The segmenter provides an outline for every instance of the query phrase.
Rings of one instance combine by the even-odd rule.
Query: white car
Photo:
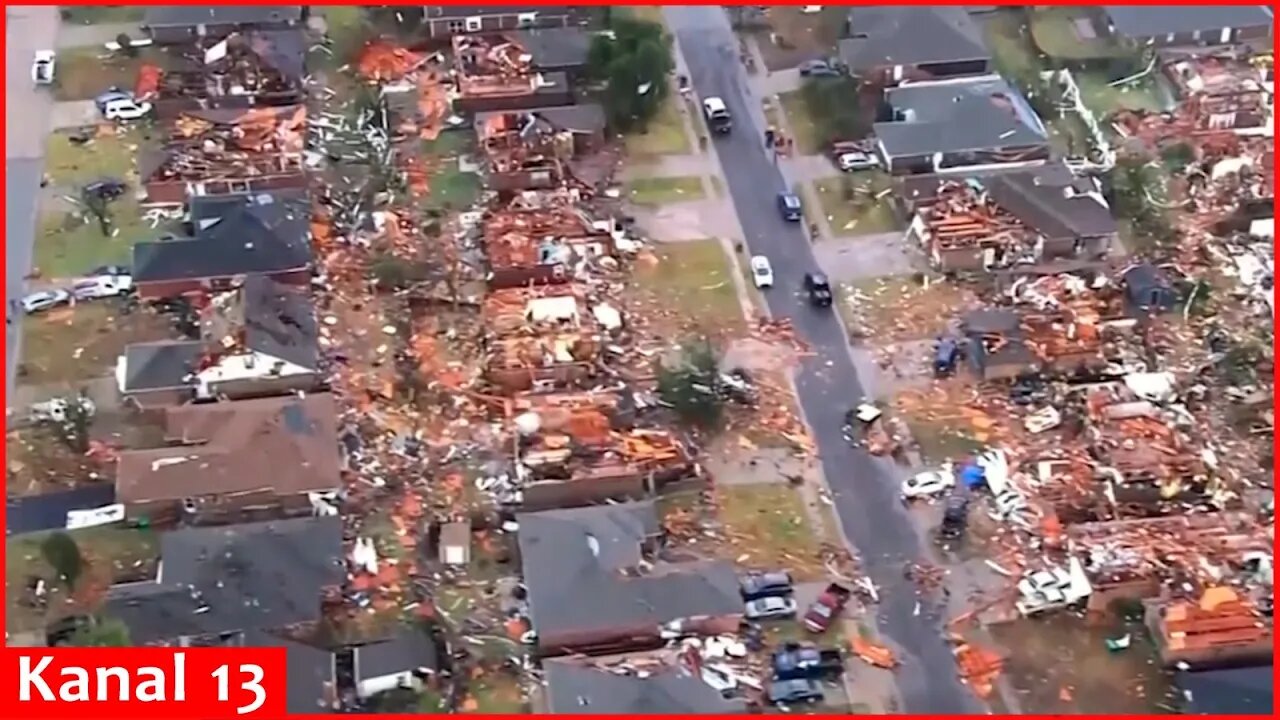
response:
[[[96,299],[124,295],[132,289],[132,278],[128,275],[101,275],[78,281],[72,286],[72,295],[76,300]]]
[[[33,82],[37,85],[50,85],[54,82],[56,61],[56,56],[54,51],[50,50],[40,50],[35,53],[31,71]]]
[[[763,289],[772,287],[774,283],[774,278],[772,268],[769,259],[762,255],[756,255],[751,258],[750,263],[751,272],[754,283],[757,288]]]
[[[56,289],[55,290],[41,291],[29,294],[20,301],[25,313],[32,314],[47,310],[70,301],[72,296],[66,290]]]
[[[903,498],[910,500],[935,496],[954,488],[956,484],[956,479],[953,469],[950,465],[946,465],[936,470],[923,471],[903,481],[901,489]]]
[[[791,597],[783,597],[769,596],[745,603],[745,615],[747,619],[757,620],[795,617],[797,610],[796,601]]]
[[[874,169],[880,166],[879,160],[874,154],[863,152],[846,152],[839,155],[837,159],[838,168],[843,172],[851,172]]]
[[[103,117],[107,120],[119,120],[128,121],[142,118],[151,112],[152,106],[150,102],[138,102],[131,98],[120,98],[111,100],[105,103],[102,109]]]

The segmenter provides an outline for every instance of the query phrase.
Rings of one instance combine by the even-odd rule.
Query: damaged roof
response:
[[[1035,173],[1024,172],[1002,174],[981,180],[992,200],[1048,239],[1075,238],[1111,235],[1117,232],[1117,223],[1098,191],[1080,192],[1075,183],[1062,186],[1042,182]]]
[[[653,501],[519,514],[519,543],[533,629],[544,636],[568,632],[582,632],[643,627],[654,628],[676,619],[741,614],[744,610],[732,564],[720,561],[671,567],[666,572],[635,576],[625,575],[624,571],[637,569],[642,559],[642,543],[660,533],[659,519]]]
[[[166,438],[180,446],[120,452],[116,482],[118,500],[125,503],[176,500],[203,495],[221,495],[269,490],[278,495],[330,491],[340,487],[336,408],[332,395],[320,392],[303,397],[289,396],[169,407],[165,414]]]
[[[250,193],[219,196],[199,196],[191,199],[191,217],[195,227],[193,238],[144,242],[135,245],[133,251],[133,276],[135,282],[160,282],[169,280],[223,277],[254,273],[272,273],[304,269],[311,263],[312,253],[309,238],[309,211],[303,191],[278,192]]]
[[[204,314],[206,341],[229,351],[237,346],[307,369],[317,369],[319,362],[318,329],[310,297],[304,292],[276,282],[264,275],[249,275],[239,288],[214,297]]]
[[[317,517],[176,530],[161,535],[161,569],[156,581],[113,586],[108,590],[105,614],[122,620],[129,628],[132,642],[142,644],[175,638],[243,630],[278,628],[318,618],[323,590],[340,584],[345,577],[342,542],[342,520],[337,517]]]
[[[587,63],[590,47],[594,36],[577,28],[548,28],[518,31],[511,34],[512,39],[522,46],[532,58],[533,66],[543,70],[557,70],[580,67]]]
[[[178,6],[151,6],[146,9],[142,27],[179,27],[203,25],[263,25],[301,22],[303,6],[208,5],[182,5]]]
[[[849,38],[839,41],[839,56],[846,65],[856,70],[898,65],[914,65],[990,59],[991,55],[987,48],[981,31],[961,6],[868,6],[850,9],[848,18]]]
[[[475,117],[476,127],[485,128],[495,119],[514,115],[518,117],[532,117],[540,121],[550,131],[561,131],[565,130],[583,133],[594,133],[604,130],[607,122],[603,108],[594,102],[574,105],[539,108],[526,111],[498,111],[477,113]]]
[[[547,696],[547,712],[555,714],[663,715],[745,713],[745,702],[740,698],[726,699],[714,688],[682,667],[667,667],[640,674],[622,674],[593,666],[588,661],[566,660],[547,660],[543,666]]]
[[[1191,5],[1129,6],[1108,5],[1104,8],[1116,33],[1125,37],[1141,38],[1200,31],[1216,32],[1226,28],[1241,28],[1273,25],[1273,14],[1272,9],[1264,5],[1236,5],[1214,4],[1195,6]]]
[[[888,155],[900,157],[942,152],[980,151],[1043,145],[1048,141],[1044,125],[1020,92],[997,74],[963,79],[923,82],[887,89],[884,97],[895,113],[895,121],[874,123],[874,132]]]

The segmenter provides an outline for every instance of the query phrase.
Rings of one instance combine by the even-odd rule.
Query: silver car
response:
[[[764,597],[745,603],[745,615],[747,619],[756,620],[787,618],[795,617],[797,610],[797,603],[792,597]]]
[[[65,290],[59,289],[45,291],[39,291],[25,296],[20,302],[26,314],[33,314],[47,310],[70,301],[72,296]]]

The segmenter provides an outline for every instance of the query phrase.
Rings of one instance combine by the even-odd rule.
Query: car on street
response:
[[[760,289],[771,288],[774,283],[774,276],[770,261],[766,256],[760,255],[754,255],[750,261],[750,267],[753,280],[756,287]]]
[[[53,84],[55,77],[56,55],[53,50],[40,50],[35,53],[31,71],[33,82],[37,85],[49,85]]]
[[[804,704],[820,702],[823,698],[822,686],[816,681],[811,679],[793,679],[791,680],[781,680],[770,683],[767,690],[767,696],[770,703],[776,705]]]
[[[810,302],[814,307],[830,307],[833,302],[833,295],[829,280],[823,273],[810,272],[804,276],[804,286]]]
[[[793,581],[789,573],[782,571],[771,571],[767,572],[754,572],[746,574],[739,578],[740,592],[745,602],[765,597],[783,597],[792,595],[794,591]]]
[[[132,278],[128,275],[102,275],[86,278],[75,282],[72,287],[72,294],[75,299],[80,300],[97,299],[124,295],[132,290]]]
[[[856,151],[840,153],[836,159],[838,168],[843,172],[854,172],[874,169],[880,166],[879,160],[874,154],[867,152]]]
[[[837,77],[843,74],[834,63],[827,60],[819,59],[803,61],[798,67],[799,73],[802,77]]]
[[[745,603],[745,618],[752,620],[759,620],[789,618],[794,617],[797,611],[797,603],[792,597],[784,597],[770,596],[756,599]]]
[[[778,195],[777,200],[779,211],[782,216],[785,220],[795,222],[803,219],[803,207],[800,198],[793,193],[787,192],[783,192]]]
[[[934,497],[952,489],[956,484],[956,477],[953,469],[948,463],[938,469],[922,471],[904,480],[901,487],[902,497],[907,500]]]
[[[103,107],[102,112],[104,119],[126,121],[136,120],[146,116],[152,111],[152,105],[148,102],[137,102],[131,97],[109,100]]]
[[[705,119],[710,130],[718,134],[728,134],[732,128],[732,118],[723,99],[717,96],[704,98],[702,105]]]
[[[70,301],[72,296],[66,290],[60,289],[33,292],[22,298],[21,303],[25,313],[32,314],[47,310]]]

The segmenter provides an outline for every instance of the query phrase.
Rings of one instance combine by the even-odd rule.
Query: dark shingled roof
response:
[[[387,640],[354,647],[354,665],[357,682],[367,679],[381,677],[424,668],[437,669],[438,659],[435,646],[431,638],[426,634],[410,628],[401,628],[397,634]]]
[[[636,577],[625,576],[622,571],[639,566],[642,541],[661,532],[659,521],[652,501],[521,514],[519,541],[533,629],[543,636],[566,632],[585,632],[643,626],[655,627],[674,620],[698,616],[723,616],[744,612],[733,565],[719,562],[673,566]]]
[[[1024,332],[1021,327],[1021,319],[1016,312],[1006,309],[974,310],[962,318],[962,327],[969,340],[970,362],[977,371],[981,372],[990,367],[1010,365],[1033,365],[1039,360],[1034,352],[1026,345]],[[1006,341],[995,352],[988,353],[985,349],[982,339],[984,335],[1001,335]]]
[[[142,27],[174,27],[195,26],[200,24],[211,25],[243,25],[276,24],[301,21],[303,6],[210,5],[185,5],[183,6],[151,6],[146,9]]]
[[[182,342],[160,342],[131,344],[126,347],[123,384],[123,392],[167,389],[184,387],[192,384],[192,375],[203,353],[203,343],[196,341]]]
[[[289,638],[254,629],[245,631],[240,638],[240,647],[260,648],[283,647],[286,651],[286,708],[289,713],[304,714],[329,713],[328,698],[335,693],[335,674],[334,655],[331,651],[311,646]]]
[[[1074,184],[1063,187],[1037,182],[1035,173],[1007,173],[988,178],[981,181],[996,204],[1008,211],[1024,223],[1048,239],[1068,239],[1111,235],[1117,232],[1117,223],[1098,192],[1078,193]]]
[[[1263,5],[1238,5],[1217,4],[1198,6],[1159,5],[1143,6],[1104,6],[1116,33],[1126,37],[1143,38],[1198,31],[1216,33],[1225,28],[1241,28],[1273,25],[1273,13],[1270,7]]]
[[[511,34],[513,39],[518,43],[531,55],[534,66],[540,69],[553,69],[575,68],[586,64],[590,47],[594,36],[578,28],[550,28],[518,31]]]
[[[340,517],[319,517],[177,530],[161,535],[161,569],[158,581],[114,586],[108,590],[104,613],[125,622],[135,643],[141,644],[184,637],[246,630],[276,628],[318,619],[323,588],[339,585],[345,578]]]
[[[451,5],[425,5],[425,12],[428,19],[447,18],[461,18],[487,15],[537,13],[548,16],[555,16],[564,15],[570,12],[573,6],[473,6]]]
[[[1185,700],[1183,711],[1187,714],[1230,715],[1270,715],[1273,710],[1273,668],[1269,665],[1262,666],[1217,670],[1178,672],[1177,683],[1184,694]]]
[[[679,715],[744,713],[746,708],[743,699],[725,699],[712,687],[683,668],[671,667],[651,671],[647,677],[617,674],[569,660],[547,660],[543,666],[546,688],[548,712],[554,714]]]
[[[193,198],[191,212],[195,229],[195,238],[137,243],[133,250],[133,277],[135,282],[156,282],[184,279],[220,278],[253,273],[274,273],[307,268],[312,259],[309,237],[309,211],[304,191],[294,191]]]
[[[546,107],[522,111],[497,111],[477,113],[474,120],[477,127],[483,127],[494,116],[515,115],[523,118],[529,115],[536,117],[547,132],[566,130],[587,133],[594,133],[605,129],[607,121],[603,108],[595,103]]]
[[[250,275],[238,289],[215,297],[206,311],[205,328],[206,340],[214,350],[223,345],[224,338],[230,337],[250,350],[308,369],[317,369],[319,362],[318,329],[311,299],[304,291],[278,283],[263,275]]]
[[[1048,143],[1045,127],[1021,93],[996,74],[958,80],[921,82],[885,90],[885,100],[903,118],[895,121],[874,123],[874,133],[890,157],[914,156],[936,152],[978,151],[1041,145]]]
[[[914,65],[990,59],[991,55],[987,48],[981,31],[961,6],[865,6],[851,9],[848,17],[850,37],[839,42],[839,56],[846,65],[855,70],[897,65]]]

